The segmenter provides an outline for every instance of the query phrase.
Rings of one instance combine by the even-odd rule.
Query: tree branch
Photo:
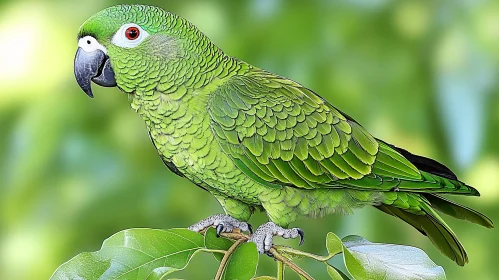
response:
[[[200,249],[198,250],[202,252],[213,253],[219,253],[224,254],[228,251],[224,250],[210,249],[202,248],[204,249]]]
[[[274,245],[269,251],[274,257],[278,262],[278,279],[283,279],[284,273],[284,267],[287,266],[294,271],[299,275],[308,280],[313,280],[313,278],[305,271],[285,257],[277,251]],[[239,245],[243,242],[246,242],[249,238],[249,236],[243,233],[239,232],[234,232],[230,233],[221,233],[221,236],[234,240],[235,242],[224,255],[216,275],[215,280],[221,279],[222,274],[226,264],[230,256],[237,247]],[[282,246],[278,246],[279,249],[285,249],[282,251],[287,252],[292,254],[306,256],[323,262],[327,260],[332,257],[328,256],[324,257],[304,252],[287,247]],[[282,269],[279,268],[279,263],[281,263]]]
[[[313,279],[309,274],[285,257],[280,254],[273,246],[269,251],[274,257],[276,259],[286,265],[293,270],[298,274],[308,280],[313,280]]]
[[[225,253],[224,256],[221,261],[218,270],[214,279],[216,280],[220,280],[222,276],[224,269],[230,257],[230,256],[240,244],[244,242],[245,240],[241,238],[242,239],[237,240]]]
[[[284,280],[284,270],[285,266],[284,266],[283,262],[279,261],[277,261],[277,280]]]
[[[337,254],[330,254],[326,256],[322,256],[302,251],[286,246],[275,245],[276,250],[283,252],[288,253],[292,255],[302,256],[306,257],[311,258],[320,262],[326,262],[330,259],[336,255]]]

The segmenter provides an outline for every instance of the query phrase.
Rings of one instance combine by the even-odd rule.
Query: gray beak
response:
[[[111,66],[109,58],[102,50],[96,50],[92,52],[87,52],[79,47],[76,53],[74,64],[74,72],[77,82],[81,88],[89,97],[93,97],[93,95],[90,83],[92,81],[100,86],[109,87],[113,87],[117,85],[116,82],[114,72]]]

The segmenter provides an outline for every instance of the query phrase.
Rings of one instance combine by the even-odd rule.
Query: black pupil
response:
[[[133,39],[137,38],[138,34],[138,31],[135,29],[130,29],[128,32],[128,34],[129,38]]]

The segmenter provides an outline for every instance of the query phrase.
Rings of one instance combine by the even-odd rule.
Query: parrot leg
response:
[[[233,230],[237,228],[243,231],[248,231],[253,234],[252,226],[248,223],[240,221],[228,215],[220,214],[215,215],[211,216],[200,221],[187,228],[193,231],[198,232],[206,228],[211,226],[215,226],[217,233],[217,237],[223,232],[233,232]]]
[[[268,222],[258,227],[254,234],[253,233],[248,241],[256,244],[257,249],[260,254],[265,253],[269,251],[273,244],[272,240],[274,236],[280,236],[286,239],[293,238],[300,236],[300,241],[299,245],[302,245],[304,240],[304,232],[299,228],[285,229],[279,226],[272,222]]]

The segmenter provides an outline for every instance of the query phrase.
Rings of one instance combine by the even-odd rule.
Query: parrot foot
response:
[[[268,222],[258,227],[254,234],[253,233],[248,241],[256,244],[257,249],[260,254],[266,253],[270,256],[272,255],[268,252],[271,248],[273,244],[272,240],[274,236],[280,236],[286,239],[300,237],[299,245],[302,245],[304,240],[304,232],[299,228],[285,229],[279,226],[272,222]]]
[[[230,233],[236,228],[242,231],[248,231],[253,234],[253,227],[248,223],[242,222],[228,215],[220,214],[215,215],[211,216],[202,220],[187,228],[193,231],[198,232],[206,228],[211,226],[215,226],[217,234],[218,238],[222,232]]]

